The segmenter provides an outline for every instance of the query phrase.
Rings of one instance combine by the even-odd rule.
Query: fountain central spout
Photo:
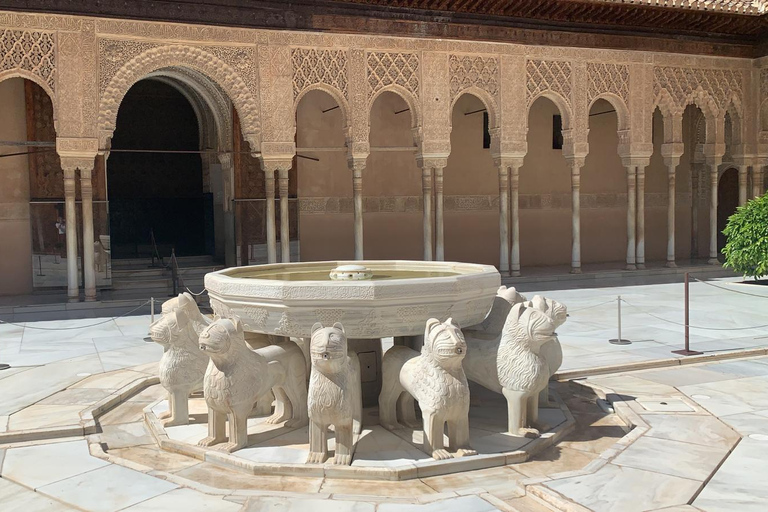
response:
[[[340,265],[333,269],[329,274],[330,279],[342,281],[343,280],[349,281],[354,280],[370,280],[373,276],[373,272],[368,268],[362,265]]]

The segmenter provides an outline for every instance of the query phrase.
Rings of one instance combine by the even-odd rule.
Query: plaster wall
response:
[[[0,240],[5,241],[0,246],[0,295],[32,293],[31,239],[29,213],[29,179],[28,160],[26,156],[0,158],[0,174],[2,186],[0,186]],[[27,139],[24,83],[24,79],[14,78],[0,81],[0,124],[0,140],[22,141]],[[14,150],[5,152],[21,152],[24,148],[10,148]]]

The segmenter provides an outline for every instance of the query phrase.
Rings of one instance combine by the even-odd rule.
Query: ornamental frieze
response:
[[[23,70],[39,77],[42,81],[52,91],[56,91],[56,39],[54,33],[50,32],[26,30],[13,30],[7,29],[0,31],[0,73],[15,70]]]

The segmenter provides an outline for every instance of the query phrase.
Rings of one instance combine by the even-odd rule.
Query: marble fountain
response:
[[[188,293],[164,303],[163,316],[151,326],[151,337],[166,348],[160,364],[160,382],[168,391],[168,398],[146,408],[145,422],[160,448],[253,474],[298,475],[364,479],[400,480],[518,463],[556,442],[574,428],[573,418],[558,396],[547,393],[547,382],[563,360],[554,329],[566,320],[565,306],[538,296],[529,301],[512,288],[500,287],[500,275],[493,266],[448,262],[396,261],[338,261],[276,264],[231,268],[207,274],[205,284],[214,314],[213,319],[203,316]]]

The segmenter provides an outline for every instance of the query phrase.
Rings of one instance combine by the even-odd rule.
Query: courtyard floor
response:
[[[527,462],[508,466],[400,481],[374,481],[312,477],[249,475],[190,457],[159,449],[145,424],[143,410],[165,395],[153,379],[162,348],[146,341],[149,316],[0,324],[0,362],[12,365],[0,373],[0,502],[2,511],[92,510],[353,511],[407,512],[511,510],[523,512],[552,510],[641,511],[647,510],[762,511],[768,509],[768,375],[768,289],[723,280],[691,283],[691,348],[705,353],[695,360],[670,353],[683,345],[683,287],[680,283],[582,289],[550,289],[541,293],[568,305],[570,317],[558,334],[564,351],[563,381],[552,385],[573,415],[577,427],[564,439]],[[622,296],[622,337],[633,341],[628,345],[610,345],[608,339],[617,337],[617,298]],[[528,297],[536,293],[535,283],[519,286]]]

